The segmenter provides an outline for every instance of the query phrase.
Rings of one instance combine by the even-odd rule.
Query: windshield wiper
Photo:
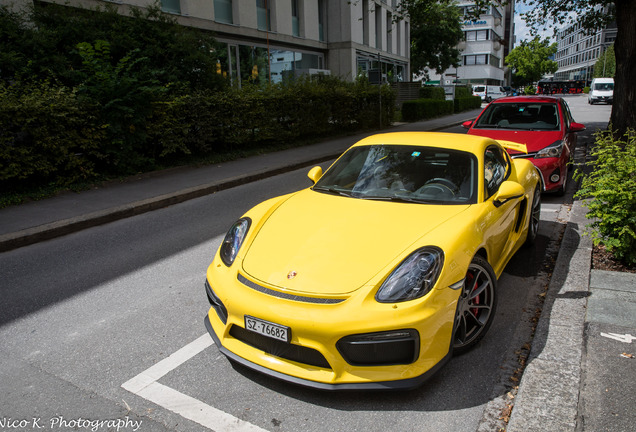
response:
[[[416,203],[420,204],[431,203],[431,201],[427,200],[410,198],[406,197],[394,196],[389,197],[371,196],[366,197],[361,195],[361,199],[371,200],[388,201],[394,202],[411,203]]]
[[[333,187],[327,187],[321,186],[319,187],[314,187],[313,190],[315,191],[331,193],[331,194],[344,196],[351,197],[351,193],[341,190],[339,190]]]

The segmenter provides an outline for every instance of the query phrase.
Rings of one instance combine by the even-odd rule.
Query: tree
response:
[[[526,23],[534,29],[548,27],[562,26],[575,23],[586,29],[593,31],[602,28],[615,21],[617,29],[617,36],[614,48],[616,60],[615,89],[611,118],[613,128],[618,131],[618,135],[622,136],[629,128],[636,129],[636,30],[636,0],[590,0],[568,1],[540,0],[523,0],[526,5],[533,7],[524,17]],[[494,0],[474,0],[478,7],[482,10],[492,4]]]
[[[615,78],[616,68],[616,62],[614,50],[614,45],[612,44],[597,60],[594,67],[594,71],[593,78],[608,77]]]
[[[463,38],[462,24],[460,10],[457,6],[455,0],[403,0],[398,7],[401,12],[409,16],[410,20],[411,46],[411,69],[413,74],[422,73],[426,68],[434,69],[440,74],[451,66],[458,67],[460,52],[456,47]]]
[[[532,41],[522,41],[518,46],[513,49],[505,59],[506,63],[512,68],[516,78],[515,82],[519,85],[526,85],[531,84],[539,80],[544,74],[553,73],[558,69],[558,64],[549,58],[557,52],[557,43],[550,44],[549,39],[542,40],[538,35]]]

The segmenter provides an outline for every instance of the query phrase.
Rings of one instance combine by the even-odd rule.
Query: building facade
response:
[[[557,41],[558,47],[554,59],[558,64],[558,69],[554,76],[554,80],[562,81],[565,80],[575,80],[588,82],[592,79],[596,62],[600,55],[604,53],[607,48],[614,43],[617,33],[617,29],[615,24],[611,25],[606,28],[590,34],[587,33],[578,23],[562,30],[557,33]]]
[[[509,74],[504,64],[505,57],[512,48],[514,40],[514,1],[510,1],[505,5],[493,5],[477,19],[471,19],[469,15],[475,3],[459,1],[458,5],[464,17],[462,29],[464,33],[464,40],[457,46],[461,53],[460,62],[458,68],[453,67],[439,74],[432,70],[428,71],[429,79],[428,83],[444,85],[463,84],[475,84],[502,85],[509,81]]]
[[[280,82],[289,76],[327,74],[351,80],[362,74],[388,82],[407,81],[410,76],[410,48],[409,21],[397,13],[399,0],[160,0],[162,10],[174,16],[180,24],[214,32],[219,45],[219,71],[239,86],[248,80]],[[122,14],[131,6],[142,7],[153,4],[155,0],[119,0],[103,2],[99,0],[42,0],[72,6],[92,7],[105,3],[116,5]],[[3,4],[16,3],[28,4],[34,0],[0,0]]]

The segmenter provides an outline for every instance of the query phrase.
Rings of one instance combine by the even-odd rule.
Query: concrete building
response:
[[[578,80],[589,83],[593,77],[594,67],[598,58],[616,40],[617,30],[615,23],[605,28],[589,35],[579,24],[575,24],[563,29],[557,33],[557,41],[558,47],[554,59],[558,64],[558,69],[554,76],[554,80],[560,81],[567,80]]]
[[[311,74],[328,74],[351,80],[360,74],[366,74],[373,78],[382,78],[385,82],[408,81],[410,76],[410,49],[409,20],[397,14],[398,0],[160,0],[163,11],[173,14],[180,24],[213,31],[220,44],[220,71],[239,86],[247,80],[270,80],[278,83],[290,75]],[[92,7],[103,3],[115,4],[122,14],[131,6],[143,7],[152,4],[155,0],[41,0],[72,6]],[[13,3],[20,7],[34,0],[0,0],[4,4]]]
[[[474,6],[473,2],[459,1],[458,5],[461,9],[465,19],[463,24],[464,40],[458,45],[461,55],[459,67],[446,70],[442,74],[438,74],[434,71],[428,71],[430,84],[452,85],[457,84],[474,84],[503,85],[509,82],[509,73],[504,64],[505,57],[512,48],[514,41],[514,1],[510,1],[505,5],[490,6],[487,11],[476,19],[470,19],[469,12]]]

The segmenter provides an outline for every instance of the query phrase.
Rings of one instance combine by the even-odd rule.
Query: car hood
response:
[[[524,131],[493,129],[476,129],[470,131],[469,134],[487,137],[497,140],[503,140],[516,142],[524,144],[527,146],[528,153],[535,153],[553,143],[564,138],[561,131]]]
[[[294,195],[279,206],[260,227],[246,252],[243,262],[243,270],[252,277],[271,285],[300,294],[339,295],[349,293],[365,285],[370,279],[402,254],[408,253],[418,239],[438,226],[466,210],[470,205],[429,205],[366,200],[324,194],[307,189]]]

